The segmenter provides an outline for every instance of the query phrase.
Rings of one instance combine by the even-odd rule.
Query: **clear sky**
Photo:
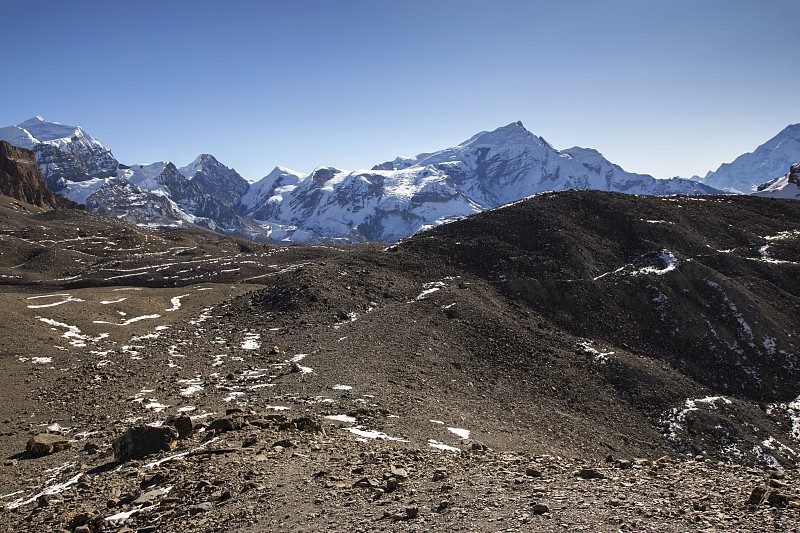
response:
[[[661,177],[701,175],[766,141],[790,123],[800,122],[800,3],[796,0],[549,0],[380,0],[188,1],[166,0],[0,0],[2,67],[0,126],[21,122],[37,114],[56,122],[80,125],[128,164],[169,160],[184,166],[201,153],[210,153],[251,180],[260,178],[278,164],[306,172],[321,165],[359,170],[393,158],[453,146],[476,134],[517,120],[561,150],[576,145],[595,148],[625,169]]]

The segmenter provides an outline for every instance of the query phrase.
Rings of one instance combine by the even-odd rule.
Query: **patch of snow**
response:
[[[168,312],[176,311],[180,309],[181,307],[181,299],[186,297],[190,295],[189,294],[185,294],[185,295],[178,296],[171,298],[170,303],[171,301],[172,307],[168,309],[165,310]]]
[[[468,439],[471,432],[468,430],[460,428],[454,427],[447,427],[447,430],[456,435],[460,438],[463,439]]]
[[[347,423],[355,423],[357,422],[356,418],[342,414],[337,415],[329,415],[324,417],[330,420],[342,422]]]
[[[433,448],[444,451],[449,451],[459,453],[462,451],[459,448],[447,445],[432,439],[428,439],[428,445]]]
[[[27,298],[27,300],[42,298],[60,297],[62,300],[55,302],[46,304],[30,305],[26,305],[30,309],[37,309],[42,308],[53,307],[61,305],[72,302],[84,302],[84,300],[79,298],[75,298],[68,294],[56,294],[52,295],[35,296]]]
[[[144,320],[160,318],[162,316],[158,314],[152,314],[150,315],[144,315],[128,319],[122,322],[118,323],[114,323],[105,321],[100,321],[96,320],[92,323],[99,324],[105,324],[121,326],[126,326],[132,323]]]
[[[259,342],[260,334],[254,333],[246,333],[245,338],[240,345],[241,349],[248,350],[255,350],[261,347],[261,343]]]
[[[345,431],[347,431],[357,436],[368,439],[378,439],[402,442],[408,442],[407,440],[400,438],[390,436],[382,432],[374,430],[365,430],[362,425],[353,427],[341,428]]]

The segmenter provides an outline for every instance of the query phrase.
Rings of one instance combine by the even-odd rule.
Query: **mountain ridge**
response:
[[[629,173],[593,148],[572,147],[561,151],[517,122],[476,134],[456,146],[376,164],[369,170],[345,170],[324,165],[305,175],[280,166],[253,184],[209,154],[202,154],[184,167],[167,168],[167,162],[127,166],[115,160],[110,151],[80,128],[48,122],[39,116],[0,130],[0,137],[15,138],[20,144],[31,144],[50,188],[75,201],[85,203],[102,187],[122,186],[120,181],[105,182],[112,177],[127,179],[141,190],[127,192],[138,195],[166,195],[176,204],[162,213],[174,217],[172,226],[198,222],[203,227],[257,239],[291,242],[324,242],[397,241],[419,231],[549,190],[589,189],[653,195],[722,193],[713,184],[736,189],[721,176],[710,173],[700,182],[679,178],[657,179],[645,174]],[[797,141],[800,160],[800,125],[790,125],[771,141],[776,146],[756,149],[759,160],[772,157],[770,165],[782,165]],[[108,212],[126,213],[127,219],[150,225],[147,208],[135,213],[121,205]],[[124,201],[124,193],[106,194],[103,203],[108,209],[113,198]],[[149,198],[140,206],[162,204],[163,200]],[[788,164],[781,168],[780,177],[786,172]]]

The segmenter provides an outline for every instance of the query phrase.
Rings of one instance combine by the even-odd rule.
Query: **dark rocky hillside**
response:
[[[47,186],[42,176],[34,155],[31,151],[15,147],[4,141],[0,141],[0,194],[10,197],[29,204],[55,209],[64,208],[78,208],[76,204],[52,192]]]
[[[0,203],[0,300],[0,382],[8,399],[0,408],[2,527],[9,530],[67,530],[262,531],[466,530],[471,531],[790,530],[800,519],[797,459],[800,448],[800,380],[797,357],[800,203],[750,197],[640,197],[587,190],[541,195],[431,230],[395,245],[270,247],[193,230],[153,233],[85,212],[22,210],[8,199]]]

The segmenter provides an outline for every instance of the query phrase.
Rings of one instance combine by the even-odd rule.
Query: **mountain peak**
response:
[[[478,145],[483,146],[493,146],[527,144],[532,141],[536,144],[548,144],[542,138],[538,137],[529,131],[523,126],[521,121],[517,121],[490,131],[484,131],[477,134],[459,145],[459,147],[474,147]]]
[[[45,122],[46,122],[44,118],[40,115],[37,115],[19,124],[20,127],[30,126]]]

